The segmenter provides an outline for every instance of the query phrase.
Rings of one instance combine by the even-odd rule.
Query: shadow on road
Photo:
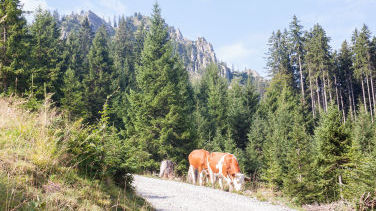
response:
[[[159,196],[155,195],[145,194],[140,193],[141,196],[148,199],[165,199],[170,197],[167,196]]]

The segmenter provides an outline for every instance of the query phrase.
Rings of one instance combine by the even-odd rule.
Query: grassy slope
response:
[[[100,181],[80,176],[74,166],[70,166],[66,161],[70,156],[57,146],[59,132],[69,130],[72,126],[64,121],[62,117],[56,114],[55,110],[42,108],[40,112],[30,112],[22,108],[25,103],[18,99],[1,97],[0,100],[0,210],[105,210],[112,209],[129,210],[150,209],[149,205],[142,199],[138,197],[131,191],[127,191],[114,185],[110,180],[104,181]]]

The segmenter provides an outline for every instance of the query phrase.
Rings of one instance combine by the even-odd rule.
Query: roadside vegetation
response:
[[[33,109],[27,99],[15,97],[0,97],[0,210],[102,210],[106,209],[133,210],[150,210],[150,206],[141,198],[136,196],[130,183],[132,178],[121,183],[116,182],[117,178],[107,175],[100,175],[105,169],[111,169],[110,163],[94,176],[89,170],[81,164],[85,162],[96,165],[91,156],[96,156],[93,152],[78,156],[77,150],[82,150],[86,147],[95,147],[88,132],[93,130],[88,128],[79,121],[70,122],[50,104],[48,99],[42,104],[33,104]],[[72,143],[77,143],[73,148]]]

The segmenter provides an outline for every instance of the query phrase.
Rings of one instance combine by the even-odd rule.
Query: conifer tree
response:
[[[217,64],[210,64],[205,70],[204,74],[198,85],[196,92],[196,121],[197,132],[199,140],[198,141],[198,146],[210,150],[222,151],[224,148],[226,134],[229,126],[228,121],[228,111],[227,82],[220,74]]]
[[[269,46],[267,54],[267,67],[270,75],[273,76],[279,73],[281,74],[290,75],[291,75],[292,78],[294,75],[293,71],[291,67],[291,60],[288,43],[288,34],[286,29],[283,33],[279,29],[277,32],[273,32],[271,37],[269,39],[268,44]],[[294,80],[289,82],[294,83]],[[290,84],[293,85],[295,84]]]
[[[61,86],[63,77],[64,69],[62,57],[62,44],[60,39],[60,31],[54,18],[49,11],[38,9],[36,12],[34,23],[31,25],[30,30],[32,37],[32,44],[31,51],[33,83],[32,91],[38,99],[44,97],[44,86],[47,92],[54,93],[54,100],[60,99],[62,95],[61,90]]]
[[[0,91],[5,92],[10,88],[24,92],[26,89],[30,89],[26,83],[28,76],[27,72],[28,64],[28,39],[27,34],[26,21],[22,14],[22,12],[19,0],[0,0],[0,34],[2,35],[0,39]]]
[[[321,118],[319,124],[315,129],[314,134],[314,138],[316,147],[316,153],[317,155],[315,163],[315,167],[318,171],[319,178],[317,182],[318,186],[317,190],[318,198],[322,201],[333,201],[338,200],[341,196],[342,192],[344,168],[345,164],[348,163],[347,153],[350,146],[349,135],[347,130],[341,119],[341,114],[335,106],[331,105],[326,115]]]
[[[87,105],[84,99],[83,89],[83,85],[79,80],[75,73],[75,71],[70,68],[65,72],[63,80],[64,80],[64,86],[62,87],[62,91],[64,96],[61,100],[62,107],[68,111],[69,113],[69,119],[82,118],[86,119],[87,117],[87,111],[86,107]]]
[[[207,103],[208,119],[207,119],[209,126],[209,134],[212,134],[213,138],[217,137],[217,140],[222,140],[219,144],[223,151],[224,142],[221,138],[226,136],[226,132],[228,128],[227,119],[228,104],[227,97],[227,83],[223,77],[221,77],[218,68],[215,64],[211,64],[207,69],[208,73],[208,96]]]
[[[248,138],[249,142],[245,151],[247,159],[245,162],[245,170],[248,174],[255,175],[259,175],[264,168],[265,163],[264,152],[263,153],[265,143],[267,138],[269,138],[270,130],[270,122],[267,121],[267,114],[263,113],[261,107],[267,106],[265,104],[261,103],[257,112],[256,113],[251,125],[250,130],[248,134]]]
[[[363,106],[359,106],[360,110],[357,118],[352,127],[352,134],[351,147],[348,153],[349,162],[346,166],[344,174],[344,179],[345,183],[344,190],[344,198],[350,201],[357,203],[359,199],[364,193],[373,192],[376,187],[376,160],[375,147],[376,141],[375,126],[376,125],[372,124],[370,115],[366,113]]]
[[[311,98],[313,115],[315,116],[317,109],[320,113],[321,109],[327,110],[328,100],[327,93],[328,89],[330,93],[328,72],[329,72],[331,65],[331,61],[330,48],[329,44],[330,38],[326,36],[326,33],[320,24],[316,24],[313,28],[306,36],[307,42],[305,46],[306,54],[306,61],[308,72],[310,92],[311,92]]]
[[[192,90],[188,80],[188,75],[180,62],[172,54],[172,47],[170,42],[166,25],[161,15],[161,11],[158,4],[154,4],[151,28],[147,35],[141,57],[140,65],[136,67],[136,81],[137,88],[131,91],[128,97],[130,104],[130,122],[127,126],[127,132],[129,136],[128,141],[134,144],[136,148],[145,153],[134,155],[143,158],[139,162],[139,169],[156,170],[159,166],[159,162],[163,159],[169,158],[178,163],[178,172],[186,168],[187,164],[186,157],[195,144],[193,140],[193,134],[191,130],[191,123],[190,114],[193,110],[193,99]]]
[[[273,79],[269,88],[267,95],[271,99],[266,99],[266,102],[271,102],[265,105],[268,106],[268,114],[267,119],[270,123],[270,130],[268,130],[268,134],[263,146],[264,157],[265,161],[262,178],[267,181],[274,188],[283,188],[283,179],[286,175],[287,163],[287,158],[286,160],[292,130],[293,122],[292,123],[293,118],[292,113],[296,104],[295,98],[293,93],[293,89],[288,81],[291,80],[291,75],[278,74]]]
[[[301,91],[301,96],[302,102],[305,102],[305,77],[303,72],[304,60],[304,47],[303,26],[299,24],[299,21],[295,15],[294,14],[292,22],[290,24],[289,37],[291,52],[291,56],[292,68],[294,68],[295,77],[299,83]]]
[[[371,63],[370,40],[370,33],[367,26],[365,24],[359,34],[356,30],[353,35],[353,42],[354,60],[353,64],[354,70],[354,74],[357,80],[360,81],[362,89],[363,103],[366,112],[370,112],[372,120],[373,122],[373,100],[370,87],[369,80],[371,72],[372,62]]]
[[[69,67],[76,71],[76,75],[81,82],[84,77],[89,74],[89,61],[88,57],[94,35],[88,19],[86,16],[81,23],[80,27],[78,32],[72,32],[68,38],[67,43],[69,50],[69,54],[70,56],[69,61],[71,62]]]
[[[77,118],[82,118],[87,119],[89,111],[85,105],[89,102],[86,101],[83,79],[89,75],[89,66],[88,55],[93,37],[90,25],[88,20],[86,16],[82,22],[78,30],[79,31],[72,31],[66,40],[65,45],[65,50],[63,55],[65,63],[67,64],[67,69],[64,75],[63,79],[64,84],[62,88],[63,94],[63,98],[61,99],[62,107],[66,109],[69,113],[69,116],[74,119]]]
[[[229,104],[228,109],[228,119],[229,129],[231,132],[233,139],[236,144],[236,146],[242,149],[245,149],[247,141],[247,134],[249,130],[253,115],[257,109],[258,97],[254,90],[253,86],[251,83],[251,78],[249,77],[245,85],[241,86],[239,80],[233,80],[228,91],[228,100]]]
[[[293,111],[291,111],[292,115],[292,120],[293,124],[292,129],[290,133],[290,137],[287,152],[287,173],[285,178],[283,182],[284,188],[284,192],[295,199],[295,202],[300,204],[313,202],[314,198],[311,193],[314,192],[314,180],[312,176],[313,172],[313,167],[311,164],[313,157],[313,153],[312,149],[313,147],[311,134],[310,136],[308,129],[309,128],[308,123],[304,117],[308,112],[303,110],[304,107],[297,103]]]
[[[136,44],[133,40],[133,32],[127,27],[127,23],[124,17],[120,17],[118,24],[118,28],[116,30],[114,38],[112,40],[112,53],[114,60],[114,88],[118,87],[119,91],[112,97],[110,105],[111,109],[111,114],[110,114],[112,122],[114,122],[117,127],[123,128],[125,122],[129,121],[127,113],[128,101],[126,96],[131,88],[135,88],[135,70],[136,60],[134,55],[135,51],[134,49]]]
[[[352,119],[354,119],[356,106],[355,105],[356,99],[354,93],[354,74],[352,66],[352,53],[350,49],[350,47],[346,41],[345,40],[342,44],[338,57],[338,67],[339,69],[337,74],[338,76],[339,82],[343,91],[343,94],[345,94],[344,98],[348,100],[344,104],[348,106],[348,109],[347,109],[350,113]]]
[[[119,22],[119,26],[116,30],[115,36],[113,40],[113,50],[114,64],[118,86],[119,86],[121,91],[124,91],[131,88],[131,83],[135,83],[134,72],[134,66],[135,66],[133,50],[134,46],[132,44],[132,31],[127,28],[126,20],[122,17]]]
[[[103,25],[98,30],[93,40],[92,46],[91,46],[88,57],[89,61],[89,74],[84,78],[85,100],[87,102],[88,112],[88,121],[93,122],[99,120],[100,116],[99,111],[101,111],[106,100],[108,96],[112,94],[115,90],[111,89],[113,86],[114,81],[113,78],[113,66],[112,59],[109,54],[108,37],[107,33]]]

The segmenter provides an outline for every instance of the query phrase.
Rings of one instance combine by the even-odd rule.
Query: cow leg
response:
[[[201,171],[199,177],[199,184],[201,187],[203,183],[204,171]]]
[[[194,166],[190,165],[188,173],[188,182],[193,183],[193,167]]]
[[[229,192],[232,192],[233,188],[232,186],[231,179],[228,177],[225,178],[225,179],[229,187]]]
[[[209,175],[207,171],[206,173],[206,179],[205,177],[206,180],[206,184],[209,184]]]
[[[214,189],[215,180],[214,175],[211,169],[209,167],[209,175],[212,186]]]
[[[203,170],[203,184],[208,184],[208,171],[207,170]]]
[[[216,175],[215,177],[214,173],[211,172],[210,174],[210,178],[212,185],[213,188],[215,188],[216,179]]]
[[[222,177],[220,175],[219,180],[219,182],[221,190],[223,190],[223,188]]]
[[[196,171],[194,167],[192,166],[190,166],[190,170],[192,179],[192,183],[195,184],[196,184]]]

